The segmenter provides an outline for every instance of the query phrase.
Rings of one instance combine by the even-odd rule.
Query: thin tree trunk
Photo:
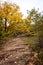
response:
[[[7,19],[5,17],[5,33],[7,30]]]

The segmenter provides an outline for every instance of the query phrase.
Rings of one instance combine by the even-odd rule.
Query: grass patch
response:
[[[26,43],[30,45],[36,45],[38,42],[38,37],[23,37],[22,40]]]
[[[38,37],[36,36],[32,36],[34,37],[23,37],[22,40],[31,48],[32,48],[33,51],[38,52],[40,48],[38,46],[39,41],[38,43]]]

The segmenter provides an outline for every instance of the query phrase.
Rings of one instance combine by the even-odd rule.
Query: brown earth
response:
[[[10,40],[4,45],[2,50],[0,50],[0,65],[34,65],[33,61],[35,60],[33,59],[37,59],[37,53],[32,52],[27,43],[26,43],[19,37],[15,38],[13,38]]]

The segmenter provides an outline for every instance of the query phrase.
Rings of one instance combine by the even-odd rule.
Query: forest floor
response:
[[[16,38],[12,38],[12,39],[8,40],[8,42],[6,44],[4,44],[4,46],[2,47],[2,49],[0,49],[0,65],[34,65],[34,62],[37,60],[37,52],[33,52],[32,49],[30,48],[28,43],[32,43],[37,41],[35,41],[37,39],[33,40],[33,37],[32,38],[29,38],[28,42],[26,40],[27,38],[26,37],[16,37]],[[29,40],[30,40],[30,41]],[[27,42],[27,43],[26,43]]]

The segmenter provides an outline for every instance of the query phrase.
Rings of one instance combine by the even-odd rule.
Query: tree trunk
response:
[[[5,17],[5,33],[7,30],[7,19]]]

